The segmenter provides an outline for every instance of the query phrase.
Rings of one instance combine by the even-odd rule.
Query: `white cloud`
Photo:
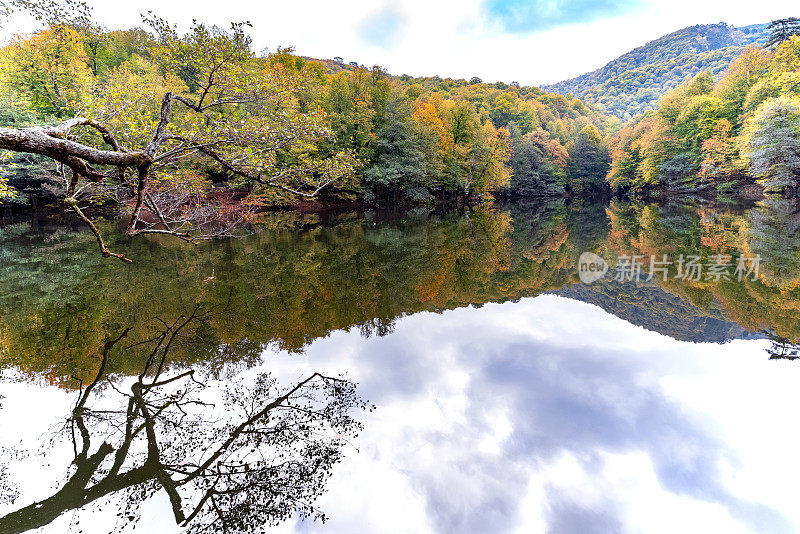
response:
[[[645,7],[631,14],[580,25],[566,26],[530,35],[508,34],[485,20],[481,0],[399,0],[391,2],[391,10],[403,16],[402,35],[394,39],[366,42],[362,39],[364,20],[375,14],[376,2],[367,0],[342,0],[338,2],[299,0],[292,2],[229,0],[222,5],[218,1],[144,0],[125,2],[89,0],[95,7],[98,18],[110,27],[124,27],[139,23],[139,13],[151,11],[186,26],[193,18],[224,25],[233,20],[251,20],[257,47],[295,46],[299,54],[322,58],[340,57],[368,65],[381,64],[394,74],[433,75],[461,78],[478,76],[487,81],[518,81],[525,84],[540,84],[554,82],[595,69],[625,52],[667,33],[695,24],[725,22],[737,25],[747,25],[785,16],[798,15],[795,1],[783,0],[752,2],[713,0],[698,2],[691,0],[658,1],[648,0]]]

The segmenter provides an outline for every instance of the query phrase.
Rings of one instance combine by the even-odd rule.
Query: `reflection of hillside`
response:
[[[134,265],[99,263],[87,252],[85,261],[77,251],[92,246],[86,235],[59,232],[42,235],[7,232],[2,243],[6,252],[0,259],[0,343],[5,350],[2,359],[32,371],[46,371],[55,379],[94,367],[85,346],[101,344],[108,327],[128,319],[143,324],[139,336],[148,336],[148,318],[175,316],[194,304],[221,311],[192,331],[191,349],[174,351],[175,357],[187,360],[256,356],[263,345],[271,342],[287,350],[301,350],[311,341],[340,329],[358,328],[366,335],[389,334],[396,318],[421,311],[438,311],[488,302],[505,301],[563,286],[575,277],[576,250],[570,241],[569,213],[562,204],[530,206],[521,211],[483,207],[466,214],[452,213],[439,216],[423,209],[402,218],[380,222],[372,217],[342,217],[323,225],[279,216],[266,218],[261,232],[249,237],[192,247],[156,239],[131,243],[130,255],[138,259]],[[58,294],[30,282],[39,279],[64,281]],[[120,373],[136,367],[137,361],[120,361]],[[67,249],[71,256],[58,260]]]
[[[751,254],[759,254],[763,260],[762,278],[770,285],[785,288],[797,287],[800,283],[800,208],[796,200],[770,198],[759,202],[757,207],[749,211],[745,228],[746,245]]]
[[[800,338],[800,295],[796,283],[800,245],[796,243],[798,211],[797,205],[766,200],[744,211],[736,206],[673,202],[664,204],[652,204],[612,202],[608,209],[611,222],[608,244],[610,255],[653,255],[667,254],[674,259],[680,255],[701,257],[706,265],[713,254],[728,254],[735,265],[739,257],[750,258],[760,254],[761,264],[758,280],[700,281],[679,279],[674,271],[666,282],[658,282],[663,288],[704,310],[720,308],[728,320],[736,322],[748,331],[767,330],[794,340]]]
[[[590,285],[578,284],[553,292],[558,295],[596,305],[608,312],[628,322],[682,341],[723,343],[733,339],[761,337],[761,334],[752,334],[737,324],[726,319],[721,310],[714,308],[705,311],[662,289],[653,285],[609,280],[601,280]]]
[[[346,215],[321,222],[315,217],[276,213],[259,222],[262,230],[246,238],[208,243],[196,247],[159,239],[115,242],[114,247],[137,259],[135,264],[99,262],[88,235],[60,230],[36,234],[19,227],[0,231],[0,361],[34,372],[45,372],[54,380],[93,369],[95,362],[85,347],[102,345],[107,332],[126,322],[143,325],[137,335],[145,340],[157,323],[147,319],[176,316],[195,305],[220,311],[188,332],[192,342],[172,353],[181,361],[222,360],[252,361],[268,343],[290,351],[301,351],[310,342],[337,330],[357,328],[365,335],[390,334],[396,319],[409,314],[514,300],[564,288],[559,294],[592,303],[628,321],[678,339],[721,342],[765,329],[795,341],[800,335],[800,289],[770,286],[770,279],[743,283],[669,280],[654,286],[620,286],[607,282],[589,287],[577,286],[577,259],[583,251],[594,251],[613,263],[618,255],[698,254],[706,258],[713,253],[769,253],[771,240],[753,237],[754,227],[763,235],[779,235],[780,221],[795,219],[770,215],[768,204],[758,206],[759,214],[699,205],[625,203],[568,205],[558,201],[479,207],[468,212],[438,214],[422,208],[398,218]],[[140,363],[122,359],[112,372],[129,373]],[[769,225],[754,224],[769,214]]]

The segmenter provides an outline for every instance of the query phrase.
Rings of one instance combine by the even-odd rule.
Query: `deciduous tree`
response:
[[[186,161],[206,161],[233,180],[260,184],[310,198],[332,183],[352,176],[353,159],[348,150],[330,154],[318,153],[314,147],[333,136],[322,108],[299,112],[294,94],[302,80],[283,70],[271,68],[256,59],[243,24],[233,24],[228,31],[197,23],[183,36],[163,20],[151,17],[146,20],[158,34],[158,46],[151,52],[157,64],[180,77],[184,85],[159,95],[140,91],[134,97],[118,89],[126,83],[123,70],[96,89],[96,99],[81,112],[55,125],[20,128],[0,128],[0,149],[37,154],[51,158],[58,164],[65,182],[64,201],[95,233],[102,254],[128,260],[121,254],[111,252],[80,203],[98,195],[114,199],[129,211],[126,233],[129,237],[147,233],[169,234],[188,240],[228,233],[242,218],[209,200],[195,174],[187,172]]]
[[[800,179],[800,104],[797,100],[784,97],[766,101],[757,111],[748,127],[748,131],[745,140],[747,151],[752,164],[752,171],[767,192],[777,193],[796,190]]]

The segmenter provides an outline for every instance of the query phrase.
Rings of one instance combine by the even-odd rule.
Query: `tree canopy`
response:
[[[657,110],[644,115],[626,125],[611,142],[612,165],[608,178],[613,189],[634,192],[657,188],[689,192],[704,191],[723,192],[758,182],[770,193],[795,191],[799,177],[796,167],[796,142],[798,131],[794,109],[800,94],[800,36],[793,35],[773,51],[753,46],[747,48],[732,64],[718,82],[708,73],[700,74],[661,99]]]
[[[90,11],[80,2],[52,0],[38,11],[23,1],[7,3],[9,9],[31,9],[46,26],[40,32],[17,37],[0,51],[0,96],[6,105],[0,117],[0,148],[12,152],[0,180],[1,202],[16,209],[62,205],[75,213],[96,234],[102,254],[115,257],[98,231],[98,217],[124,217],[127,236],[161,232],[189,240],[230,235],[246,224],[251,213],[266,207],[286,206],[307,198],[323,202],[426,203],[447,199],[474,204],[497,194],[551,195],[571,191],[558,183],[580,133],[590,124],[605,138],[615,123],[576,99],[514,84],[391,75],[379,66],[367,68],[354,61],[305,59],[284,48],[262,56],[252,49],[248,23],[236,23],[224,29],[197,22],[183,34],[158,16],[144,16],[144,28],[109,31],[92,20]],[[522,136],[535,132],[545,149],[542,160],[527,159],[539,167],[514,170],[509,161],[522,162],[509,130],[512,122]],[[543,177],[516,190],[512,172],[534,173]]]
[[[294,95],[304,82],[298,74],[257,62],[243,24],[233,24],[228,31],[195,23],[185,35],[179,35],[166,21],[153,17],[145,19],[157,35],[150,52],[152,65],[167,73],[161,77],[151,70],[137,71],[130,62],[113,69],[96,83],[92,83],[78,33],[66,24],[44,31],[7,49],[7,84],[26,95],[33,111],[63,119],[56,125],[0,129],[0,148],[44,156],[55,161],[62,180],[63,201],[94,231],[102,254],[126,258],[109,250],[81,203],[101,198],[114,200],[129,212],[126,233],[130,238],[143,233],[166,233],[189,240],[196,239],[199,231],[225,235],[241,217],[206,193],[187,164],[194,166],[206,161],[231,177],[280,189],[297,195],[313,196],[329,184],[352,175],[353,157],[346,151],[321,154],[318,146],[333,135],[319,107],[302,112]]]

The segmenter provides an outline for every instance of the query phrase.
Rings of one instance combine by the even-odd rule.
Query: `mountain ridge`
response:
[[[734,59],[750,44],[763,44],[768,37],[767,23],[738,27],[722,22],[715,24],[697,25],[684,28],[653,40],[622,55],[596,70],[561,82],[540,86],[543,91],[572,95],[626,121],[638,114],[653,108],[661,96],[675,88],[686,79],[706,70],[719,77]]]

